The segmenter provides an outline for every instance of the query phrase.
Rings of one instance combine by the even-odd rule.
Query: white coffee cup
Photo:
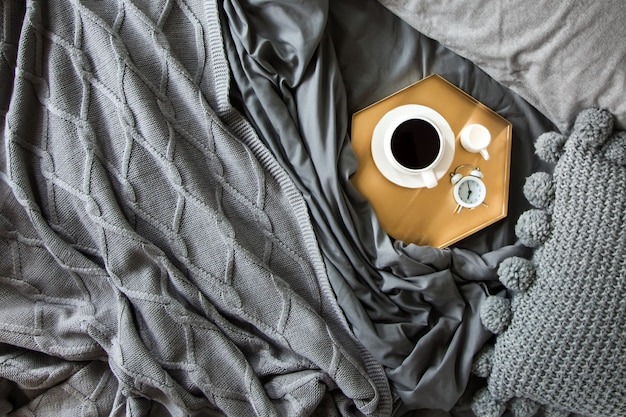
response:
[[[435,122],[428,117],[413,115],[405,115],[394,118],[389,124],[385,132],[383,147],[386,157],[391,165],[400,172],[411,175],[420,175],[426,187],[433,188],[437,185],[438,179],[434,169],[441,160],[447,142],[443,140],[441,131]]]
[[[489,160],[490,156],[487,149],[491,141],[491,135],[489,130],[484,126],[480,124],[469,124],[463,128],[460,134],[460,142],[464,149],[472,153],[480,153],[485,160]]]

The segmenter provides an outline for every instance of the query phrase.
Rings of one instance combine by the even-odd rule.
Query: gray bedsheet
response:
[[[374,1],[281,1],[46,2],[5,0],[1,6],[0,114],[2,145],[0,152],[0,412],[69,415],[79,410],[96,415],[336,415],[386,415],[428,408],[465,413],[471,359],[489,337],[477,318],[477,306],[489,292],[500,291],[493,270],[502,258],[525,252],[514,240],[513,223],[526,206],[521,191],[523,178],[538,167],[532,153],[532,139],[553,126],[537,111],[470,63],[423,36]],[[388,238],[369,206],[348,182],[357,165],[350,146],[349,125],[351,113],[431,73],[439,73],[510,120],[514,126],[510,217],[447,250],[407,245]]]
[[[487,293],[494,276],[494,268],[501,258],[524,251],[514,244],[513,226],[516,218],[527,206],[521,193],[522,181],[538,164],[533,155],[533,137],[553,127],[546,119],[523,100],[494,81],[474,65],[418,33],[374,1],[317,1],[300,4],[243,0],[224,3],[223,24],[227,29],[226,46],[237,88],[232,93],[269,147],[292,177],[306,198],[330,279],[341,306],[358,338],[384,366],[395,390],[409,409],[433,408],[452,409],[466,389],[472,357],[488,338],[477,317],[477,306]],[[349,124],[352,113],[432,73],[438,73],[510,120],[514,126],[514,133],[510,211],[509,218],[447,250],[405,244],[390,239],[381,228],[368,204],[353,189],[348,180],[357,167],[350,147]]]

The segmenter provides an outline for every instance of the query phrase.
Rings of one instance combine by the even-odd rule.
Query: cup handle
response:
[[[433,188],[438,185],[437,184],[438,182],[436,177],[434,173],[434,171],[430,170],[422,172],[422,176],[423,180],[427,188]]]
[[[490,156],[487,150],[488,149],[484,149],[480,150],[480,153],[484,159],[485,160],[489,160],[490,158]]]

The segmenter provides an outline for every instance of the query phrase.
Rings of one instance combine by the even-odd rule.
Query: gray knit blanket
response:
[[[229,71],[223,47],[216,1],[186,0],[161,2],[41,1],[20,2],[8,0],[1,3],[0,128],[0,416],[12,412],[34,415],[263,415],[389,415],[392,399],[383,369],[354,339],[331,291],[302,195],[229,100]]]

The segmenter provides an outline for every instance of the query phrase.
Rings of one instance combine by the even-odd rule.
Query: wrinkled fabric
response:
[[[495,291],[495,269],[502,258],[525,251],[515,243],[513,225],[517,216],[526,206],[521,191],[523,178],[538,166],[532,152],[532,139],[552,125],[524,101],[489,78],[476,67],[418,33],[374,1],[319,1],[310,2],[234,0],[222,3],[226,48],[234,79],[233,97],[305,197],[333,289],[354,333],[384,367],[394,389],[403,402],[401,409],[453,409],[467,388],[473,355],[490,336],[482,327],[477,316],[478,305],[491,290]],[[514,126],[510,213],[509,217],[447,250],[409,245],[388,238],[368,204],[351,186],[348,178],[358,169],[349,138],[350,114],[432,73],[438,73],[510,120]],[[460,412],[465,406],[459,403],[455,409]]]
[[[500,291],[493,272],[502,258],[525,251],[514,242],[513,225],[518,214],[527,208],[521,193],[523,178],[539,166],[532,154],[532,138],[553,127],[526,103],[469,63],[413,30],[374,1],[222,1],[220,21],[215,14],[216,3],[208,1],[116,2],[30,2],[27,14],[21,1],[2,2],[0,113],[2,120],[0,241],[1,322],[0,413],[16,410],[43,415],[84,413],[121,415],[208,414],[389,414],[391,408],[386,376],[401,400],[395,413],[430,407],[465,414],[471,358],[489,336],[478,323],[477,306],[488,293]],[[509,218],[444,251],[390,240],[369,206],[348,181],[358,167],[350,146],[350,114],[432,73],[438,73],[512,121],[514,129]],[[250,120],[255,132],[232,106],[230,99]]]
[[[223,416],[391,415],[393,398],[382,366],[354,339],[331,289],[303,196],[240,113],[229,102],[230,75],[223,48],[217,1],[14,1],[0,2],[0,141],[0,415]]]

